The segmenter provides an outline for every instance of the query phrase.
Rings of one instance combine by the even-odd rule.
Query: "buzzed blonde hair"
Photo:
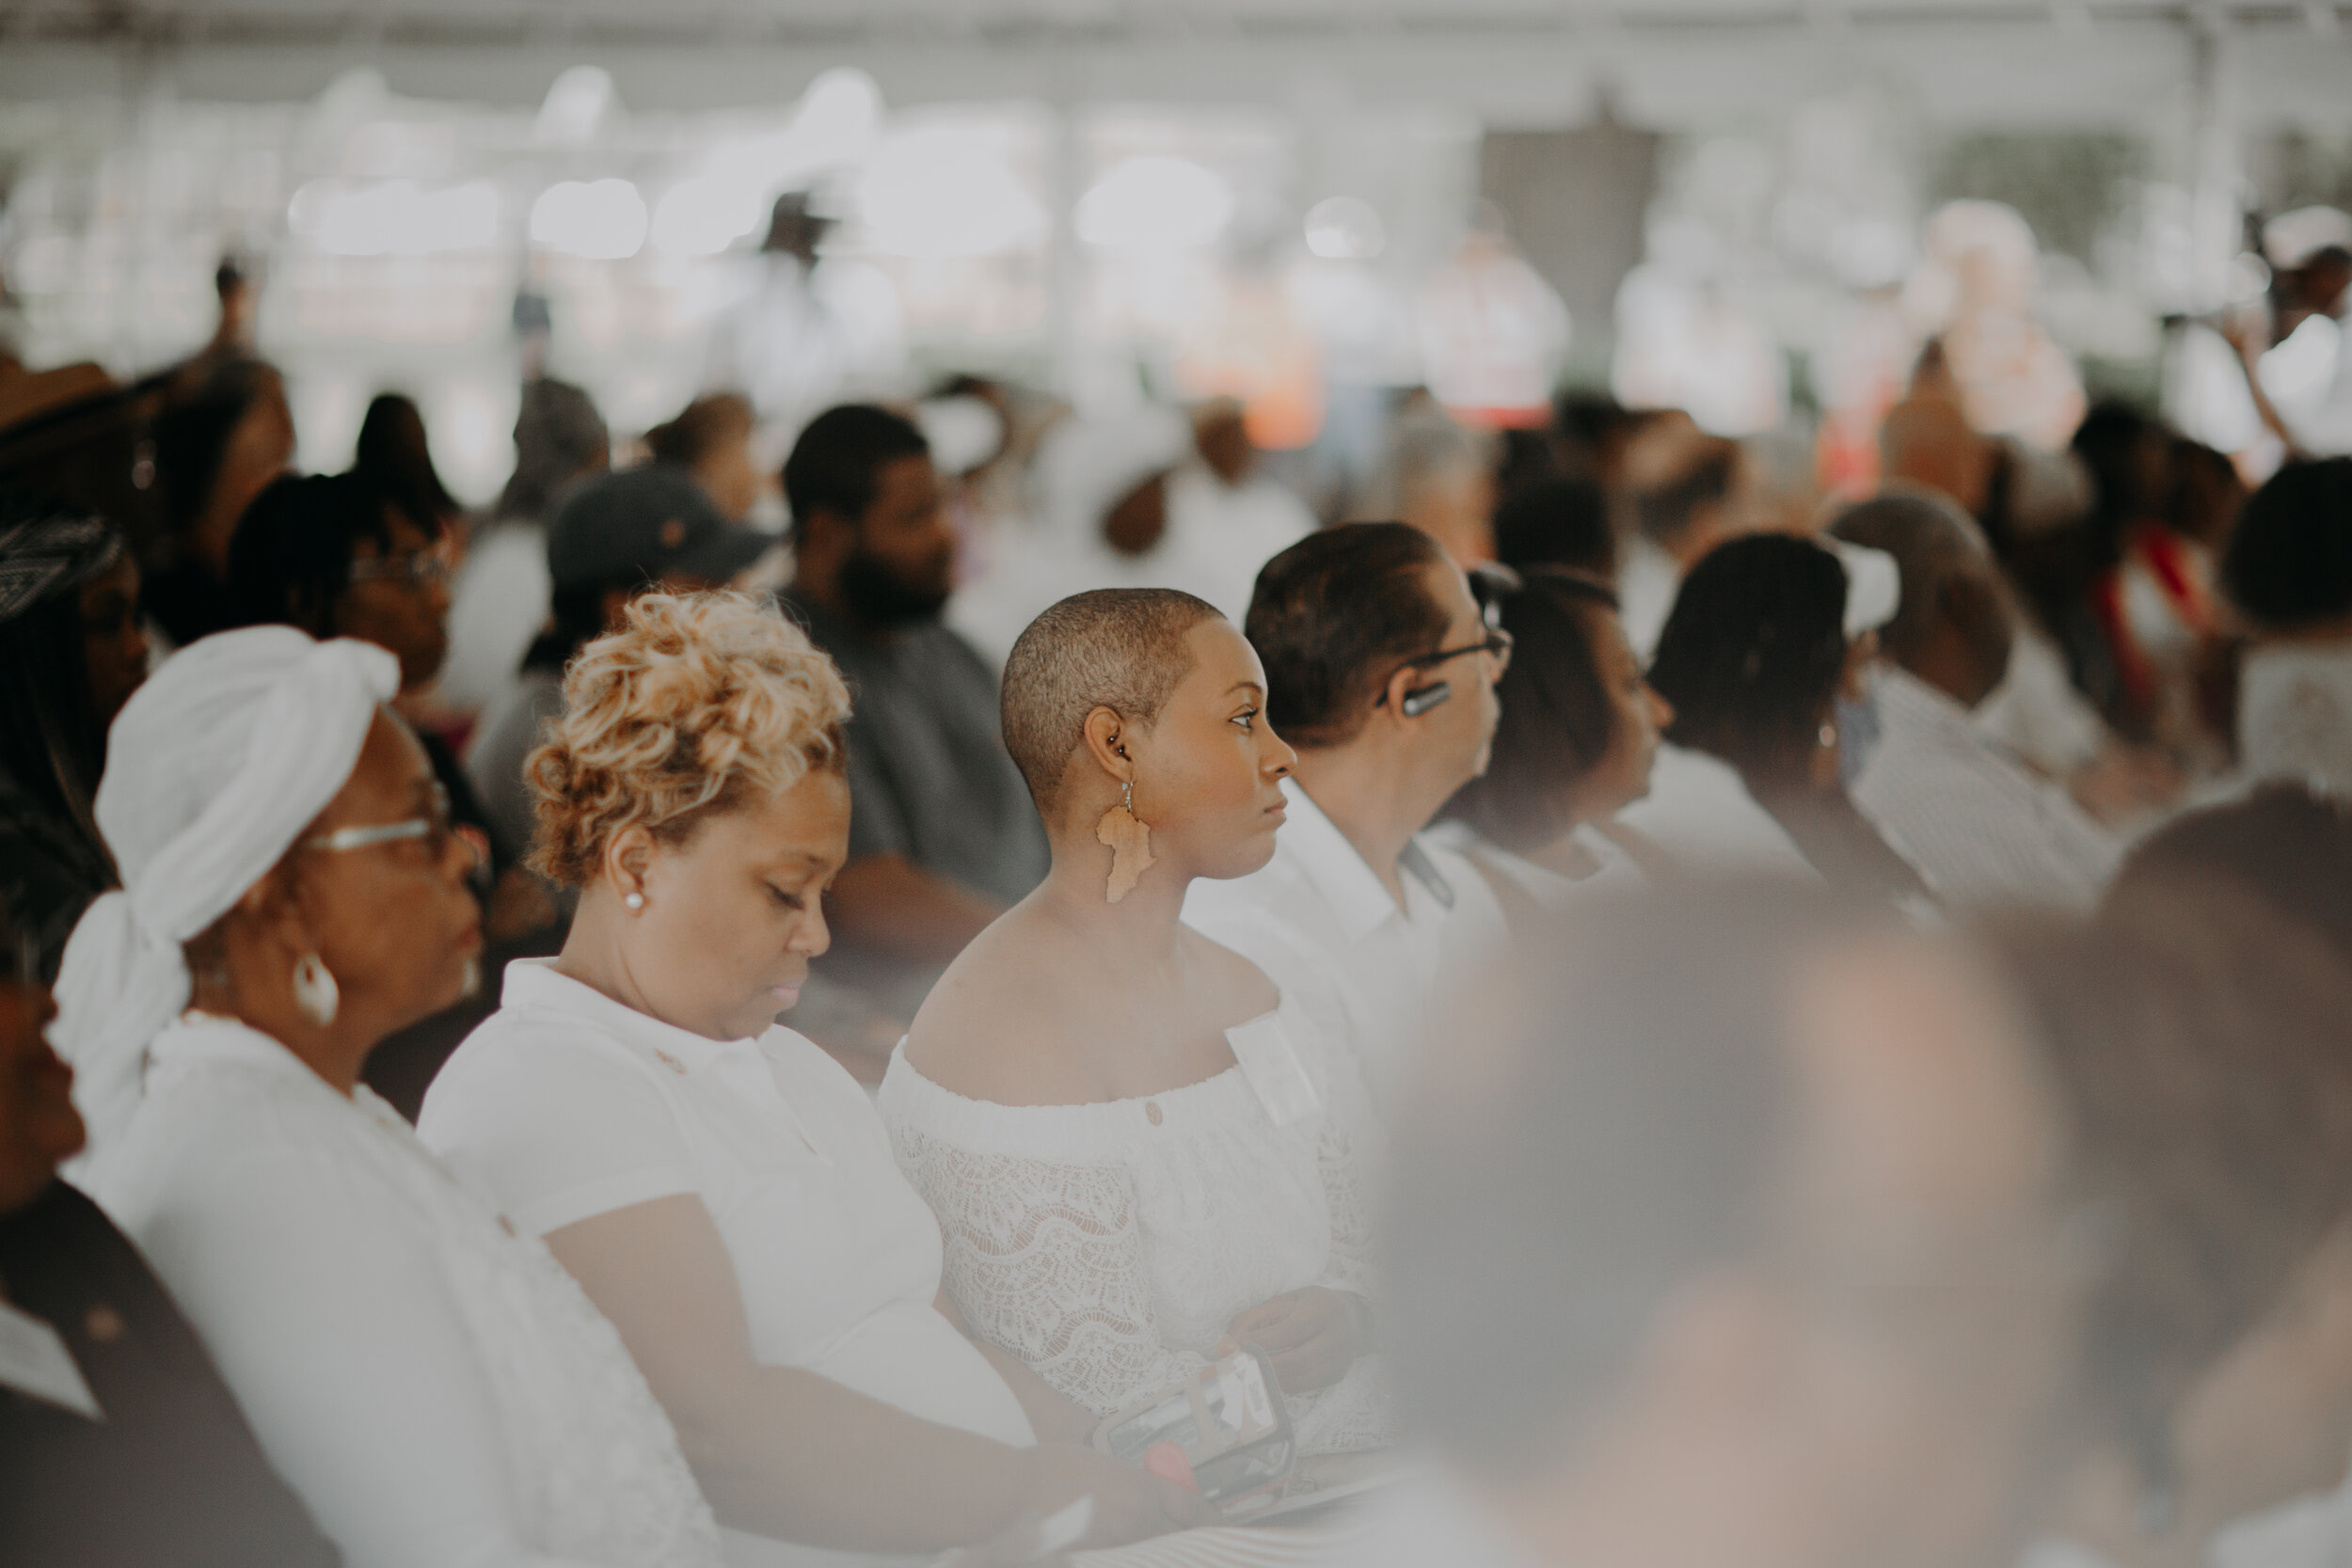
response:
[[[587,643],[564,672],[564,708],[524,765],[537,817],[530,865],[562,886],[586,885],[614,835],[641,822],[664,843],[684,843],[703,817],[783,794],[815,769],[844,769],[850,695],[833,661],[771,604],[736,592],[645,593],[628,605],[622,628]]]
[[[1148,728],[1193,664],[1185,634],[1201,622],[1222,618],[1214,605],[1172,588],[1099,589],[1065,598],[1044,611],[1021,634],[1006,662],[1001,697],[1001,720],[1006,745],[1025,781],[1041,815],[1050,817],[1070,756],[1083,742],[1086,717],[1097,706],[1108,707],[1131,723]]]

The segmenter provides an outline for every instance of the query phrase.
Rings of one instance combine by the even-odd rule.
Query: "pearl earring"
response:
[[[644,904],[644,898],[642,893],[633,891],[624,895],[624,904],[632,912],[642,911]]]

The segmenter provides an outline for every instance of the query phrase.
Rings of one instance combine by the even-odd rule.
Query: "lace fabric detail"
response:
[[[1322,1103],[1316,1113],[1277,1129],[1238,1069],[1151,1098],[1086,1105],[1011,1107],[969,1100],[937,1086],[895,1054],[878,1102],[902,1168],[939,1217],[946,1243],[946,1285],[975,1332],[1018,1355],[1062,1394],[1104,1416],[1204,1366],[1234,1315],[1274,1296],[1316,1283],[1368,1295],[1375,1290],[1364,1164],[1370,1153],[1361,1085],[1327,1053],[1306,1007],[1286,1001],[1281,1020]],[[1291,1402],[1311,1452],[1386,1442],[1388,1404],[1376,1367],[1362,1361],[1332,1389]]]

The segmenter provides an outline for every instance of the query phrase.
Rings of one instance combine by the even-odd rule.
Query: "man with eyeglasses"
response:
[[[1244,629],[1267,671],[1267,721],[1299,753],[1286,789],[1291,808],[1267,867],[1232,882],[1196,881],[1184,906],[1187,923],[1257,961],[1288,991],[1325,999],[1339,1016],[1376,1106],[1385,1117],[1408,1073],[1421,1022],[1445,987],[1502,944],[1504,916],[1491,888],[1468,860],[1420,835],[1449,798],[1486,768],[1500,709],[1495,689],[1512,645],[1462,571],[1424,534],[1402,523],[1364,523],[1321,531],[1274,557],[1259,574]]]

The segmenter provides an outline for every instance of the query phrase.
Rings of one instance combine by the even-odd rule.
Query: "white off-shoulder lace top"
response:
[[[946,1284],[974,1331],[1017,1354],[1064,1395],[1104,1416],[1205,1365],[1234,1316],[1277,1295],[1315,1284],[1371,1297],[1375,1289],[1367,1168],[1374,1133],[1361,1081],[1306,1007],[1288,999],[1275,1011],[1228,1032],[1238,1065],[1203,1081],[1147,1097],[1087,1104],[1012,1106],[963,1098],[930,1081],[894,1052],[878,1101],[902,1168],[937,1214],[946,1241]],[[1363,1357],[1335,1386],[1291,1403],[1305,1453],[1377,1447],[1390,1440],[1388,1400],[1376,1358]]]

